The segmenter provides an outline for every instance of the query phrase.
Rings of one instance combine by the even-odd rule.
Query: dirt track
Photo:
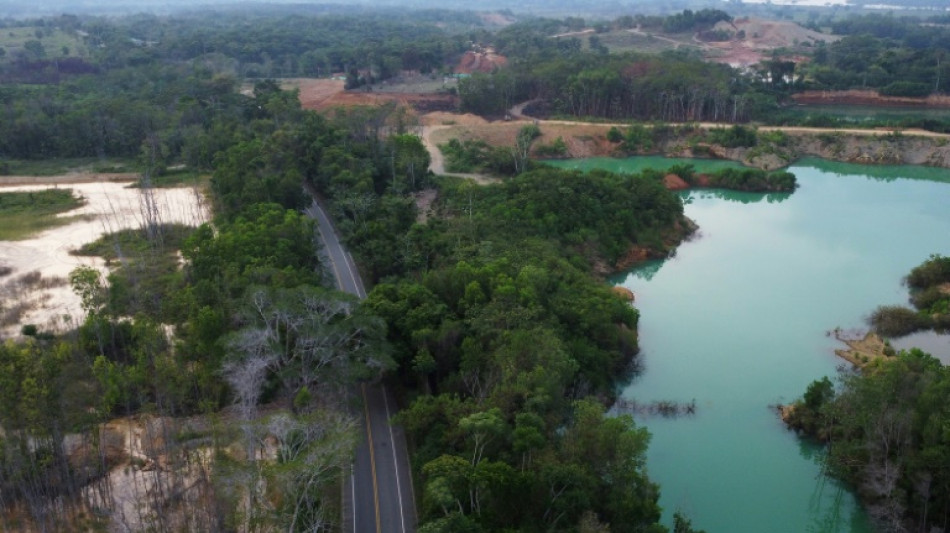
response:
[[[292,79],[282,82],[285,87],[298,89],[301,106],[305,109],[321,111],[341,107],[366,106],[375,106],[394,101],[401,105],[426,111],[454,109],[457,104],[457,97],[447,94],[423,93],[399,93],[359,91],[344,91],[345,83],[340,80],[318,79]]]
[[[4,187],[24,185],[50,185],[106,182],[132,182],[138,180],[141,174],[136,173],[95,173],[73,172],[65,174],[52,176],[0,176],[0,187]]]

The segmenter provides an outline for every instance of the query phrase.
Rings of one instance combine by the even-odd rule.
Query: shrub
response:
[[[620,129],[615,126],[611,127],[606,136],[607,140],[612,143],[618,143],[623,141],[624,137]]]
[[[930,322],[926,317],[911,309],[901,306],[880,306],[869,316],[869,323],[876,332],[887,337],[900,337],[930,327]]]
[[[932,286],[926,289],[915,291],[911,296],[911,302],[914,307],[922,311],[927,311],[931,313],[938,312],[944,312],[950,300],[950,295],[946,294],[936,286]]]
[[[931,89],[929,84],[907,81],[895,81],[879,89],[879,94],[887,96],[920,97],[925,97],[931,93]]]
[[[568,154],[567,146],[562,137],[559,136],[556,140],[549,144],[538,146],[535,150],[536,154],[543,157],[557,157],[564,156]]]
[[[950,282],[950,257],[945,257],[935,254],[922,264],[912,269],[906,280],[909,286],[914,289],[923,289],[943,283]]]
[[[741,125],[734,125],[729,128],[715,128],[708,131],[710,141],[728,148],[749,147],[755,146],[758,141],[757,135],[755,130]]]

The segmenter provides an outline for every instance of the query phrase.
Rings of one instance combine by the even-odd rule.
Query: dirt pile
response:
[[[679,176],[675,174],[667,174],[663,179],[663,183],[665,187],[669,190],[674,190],[674,191],[687,189],[690,187],[688,183]]]
[[[778,48],[793,49],[802,46],[813,46],[817,41],[832,42],[840,38],[810,30],[792,22],[767,20],[752,18],[740,18],[731,22],[721,21],[712,30],[728,33],[733,37],[727,41],[703,43],[708,51],[708,58],[713,61],[739,67],[752,65],[764,60],[769,52]]]
[[[484,51],[469,51],[464,54],[455,68],[455,72],[461,74],[470,74],[478,72],[485,73],[490,73],[507,65],[508,61],[506,57],[496,54],[493,49],[488,48]]]

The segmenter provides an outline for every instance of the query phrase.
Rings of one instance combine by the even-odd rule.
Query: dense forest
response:
[[[493,74],[477,75],[462,81],[458,89],[463,110],[490,115],[502,115],[513,104],[531,99],[543,100],[549,113],[573,116],[615,119],[659,120],[671,122],[705,121],[742,122],[765,116],[777,108],[777,100],[771,86],[764,87],[757,77],[744,75],[727,66],[710,63],[690,53],[669,51],[659,55],[640,53],[608,54],[604,48],[585,50],[579,37],[550,38],[555,34],[572,28],[572,19],[561,21],[541,19],[511,25],[497,32],[495,39],[500,51],[509,58],[509,68]],[[667,17],[627,17],[618,19],[610,26],[620,28],[655,25],[661,32],[665,26],[672,31],[700,30],[731,18],[722,11],[705,10],[695,14],[690,11]]]
[[[950,434],[946,431],[950,420],[950,375],[947,367],[930,355],[915,349],[873,363],[858,373],[844,372],[837,386],[827,378],[812,383],[795,407],[790,423],[808,435],[828,442],[827,464],[830,473],[854,487],[871,515],[895,530],[945,528],[950,518]]]
[[[897,530],[906,529],[947,528],[950,518],[950,370],[937,359],[916,348],[875,360],[858,371],[842,371],[837,387],[826,377],[809,385],[802,399],[795,403],[788,424],[809,437],[828,443],[827,463],[831,474],[854,486],[873,516]],[[916,311],[899,307],[882,307],[871,314],[873,328],[888,336],[899,336],[928,326],[946,330],[950,297],[946,289],[950,279],[950,258],[935,255],[910,271],[906,279]]]
[[[669,50],[661,53],[628,52],[611,54],[600,42],[600,33],[636,27],[659,34],[702,35],[719,22],[733,19],[723,11],[709,9],[662,16],[623,16],[607,22],[587,23],[581,18],[525,20],[498,31],[493,41],[509,59],[509,67],[493,74],[477,75],[459,85],[462,109],[491,116],[501,116],[512,104],[535,98],[541,101],[531,109],[535,115],[673,121],[759,122],[769,124],[828,126],[848,125],[835,117],[804,114],[789,105],[792,93],[807,90],[872,89],[883,95],[918,97],[943,93],[948,75],[946,56],[950,48],[950,33],[940,15],[927,18],[872,15],[811,21],[810,28],[828,33],[830,41],[791,50],[776,49],[772,56],[749,68],[738,69],[705,61],[694,51]],[[932,118],[918,118],[895,125],[947,131],[948,124]],[[593,27],[593,36],[551,36]],[[715,40],[733,38],[723,35]]]
[[[10,173],[9,161],[71,158],[120,159],[141,172],[145,188],[179,169],[206,176],[215,219],[195,229],[152,221],[83,246],[76,253],[103,256],[116,264],[107,277],[90,268],[76,269],[68,280],[82,298],[84,314],[69,331],[45,331],[24,323],[22,340],[0,345],[0,530],[102,528],[111,520],[143,529],[219,531],[251,530],[327,531],[339,524],[340,472],[351,460],[358,434],[344,390],[380,375],[398,388],[405,407],[398,417],[410,436],[422,531],[660,531],[659,489],[644,469],[649,434],[629,417],[608,412],[619,386],[636,372],[638,311],[598,279],[632,251],[661,258],[692,230],[679,197],[665,189],[656,171],[634,176],[560,171],[519,158],[504,163],[508,178],[489,186],[430,174],[428,153],[401,109],[391,105],[318,114],[301,109],[298,96],[271,78],[342,75],[352,89],[408,71],[449,74],[470,43],[491,43],[510,59],[510,67],[460,80],[460,109],[499,117],[515,103],[540,98],[548,114],[615,119],[740,122],[776,121],[786,97],[798,88],[867,86],[895,93],[941,91],[943,28],[932,29],[924,47],[911,29],[878,35],[870,18],[837,29],[847,37],[816,50],[810,67],[777,58],[746,73],[683,52],[614,54],[573,37],[550,38],[558,32],[586,28],[583,18],[530,19],[499,29],[475,14],[436,10],[361,12],[285,7],[263,16],[256,11],[197,11],[172,16],[138,15],[120,19],[67,15],[31,20],[4,20],[0,33],[33,32],[21,46],[0,45],[0,173]],[[898,359],[920,377],[921,400],[898,414],[919,433],[901,432],[899,447],[925,442],[928,452],[893,477],[897,449],[842,448],[840,475],[857,480],[859,459],[884,470],[884,495],[901,494],[895,516],[918,512],[923,523],[946,524],[945,472],[922,463],[947,460],[935,446],[947,437],[913,413],[934,407],[946,380],[926,357],[912,353]],[[304,208],[313,201],[310,191],[326,203],[372,290],[365,303],[333,290]],[[846,379],[841,392],[809,389],[819,426],[842,442],[871,436],[897,416],[890,411],[858,428],[824,412],[853,396],[869,374]],[[665,16],[625,17],[601,25],[686,33],[707,30],[730,15],[713,9]],[[751,171],[721,171],[709,185],[758,190],[794,190],[794,175]],[[117,417],[144,419],[161,465],[123,455]],[[125,489],[112,476],[125,463],[153,488],[131,515],[124,515],[114,497]],[[723,146],[758,143],[754,129],[739,126],[708,133]],[[632,152],[643,147],[645,127],[616,131],[616,142]],[[421,218],[413,193],[435,192],[432,212]],[[885,73],[855,77],[862,60]],[[674,531],[689,533],[689,520],[676,514]]]
[[[82,298],[84,314],[69,331],[47,331],[25,324],[24,340],[0,346],[0,529],[104,528],[110,521],[157,530],[331,530],[339,522],[339,475],[354,453],[356,421],[347,412],[346,387],[383,374],[400,386],[408,406],[400,416],[412,440],[423,531],[571,530],[662,531],[657,488],[643,468],[649,435],[630,418],[605,412],[620,382],[635,369],[637,311],[593,276],[593,262],[612,263],[633,246],[663,254],[689,231],[680,200],[655,179],[537,169],[493,186],[481,187],[428,174],[429,156],[418,137],[406,133],[404,116],[393,105],[321,115],[301,110],[297,95],[267,79],[242,92],[231,61],[207,61],[208,53],[224,55],[210,29],[204,45],[117,46],[123,24],[146,24],[153,33],[165,28],[155,20],[143,19],[86,31],[104,39],[87,58],[91,71],[5,87],[2,149],[4,158],[125,157],[139,161],[145,186],[173,165],[208,173],[214,220],[199,227],[170,226],[147,218],[139,229],[107,235],[77,251],[116,261],[108,277],[89,267],[74,270],[69,281]],[[314,237],[314,226],[300,211],[312,201],[303,184],[325,200],[373,289],[364,305],[330,288]],[[128,415],[144,421],[151,458],[125,457],[115,425]],[[124,464],[149,488],[132,511],[117,503],[128,494],[113,469]],[[421,225],[411,194],[426,187],[438,190],[437,216]],[[245,32],[246,41],[266,50],[268,21],[261,21],[262,33]],[[16,58],[3,66],[6,76],[23,74]],[[676,531],[691,531],[688,520],[677,516]],[[244,50],[236,62],[263,58]]]

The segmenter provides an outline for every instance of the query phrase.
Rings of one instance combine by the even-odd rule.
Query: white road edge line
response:
[[[390,442],[394,461],[394,468],[396,477],[397,489],[397,493],[401,522],[401,532],[406,533],[405,518],[403,508],[403,498],[401,492],[401,483],[399,475],[399,470],[398,461],[396,453],[395,439],[393,434],[391,421],[388,426],[388,428],[391,440]],[[391,420],[391,417],[388,405],[388,400],[385,386],[382,386],[384,405],[386,411],[387,421]]]
[[[351,473],[350,477],[351,487],[351,504],[353,520],[353,532],[357,533],[357,521],[355,484],[355,476],[354,467],[351,463]]]

